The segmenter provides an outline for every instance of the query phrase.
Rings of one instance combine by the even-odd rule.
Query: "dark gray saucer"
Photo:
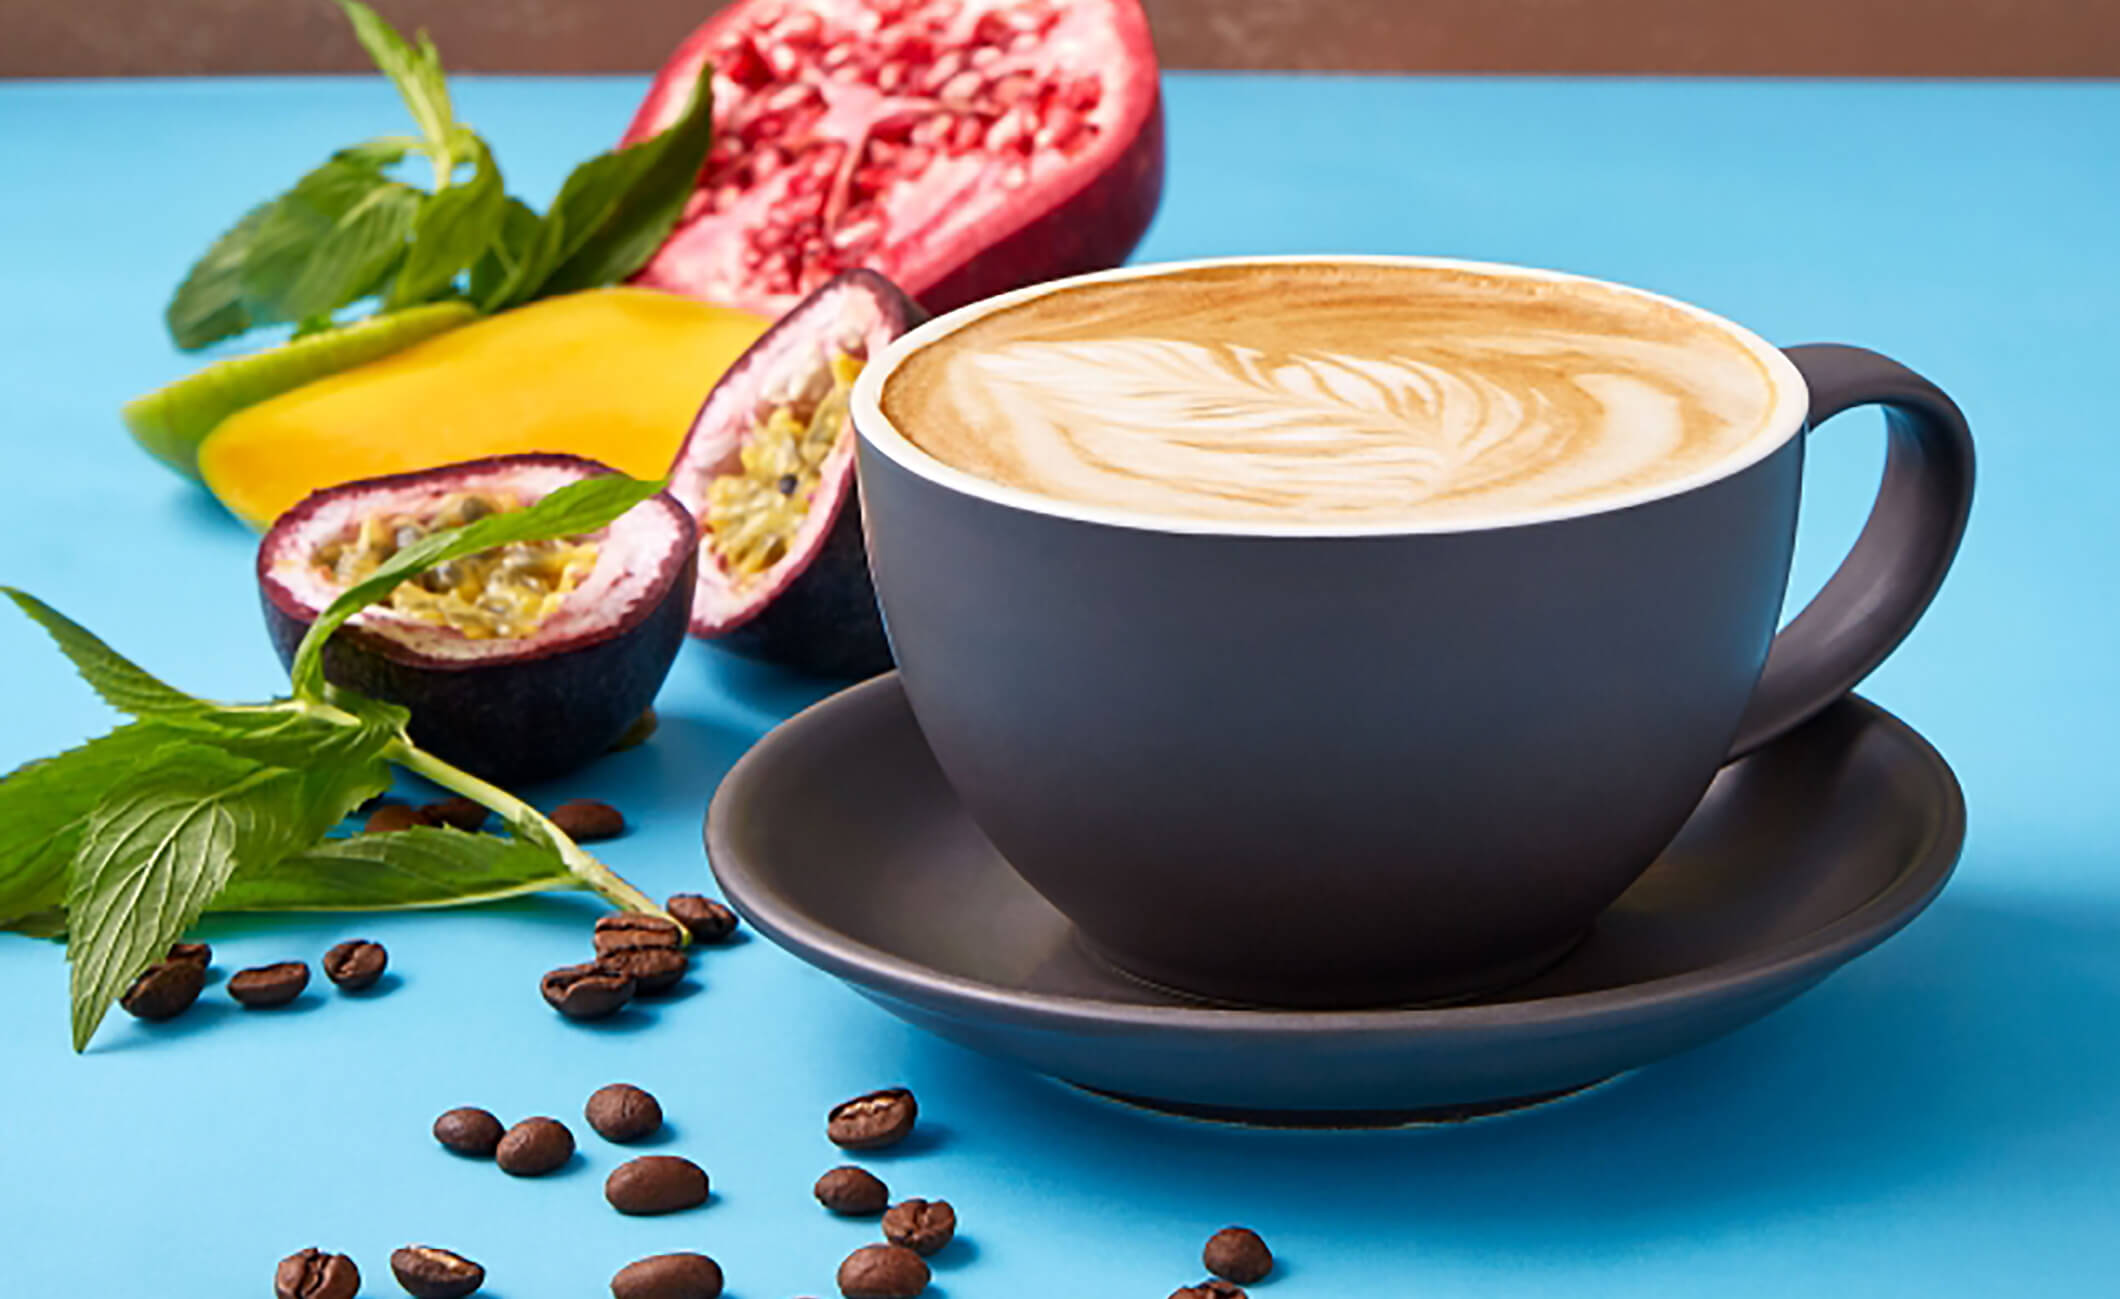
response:
[[[1510,992],[1448,1008],[1294,1012],[1210,1006],[1129,979],[1080,949],[1068,923],[1014,873],[966,817],[935,765],[893,674],[841,692],[779,726],[731,769],[714,798],[705,829],[710,860],[729,901],[766,936],[911,1022],[962,1044],[1100,1092],[1178,1112],[1253,1122],[1347,1125],[1468,1117],[1552,1098],[1718,1037],[1775,1009],[1907,924],[1941,889],[1961,850],[1965,808],[1954,776],[1939,755],[1898,719],[1856,697],[1722,773],[1677,840],[1561,963]],[[1230,942],[1272,943],[1272,916]]]

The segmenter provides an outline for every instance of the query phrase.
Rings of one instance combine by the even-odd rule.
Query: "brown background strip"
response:
[[[1147,0],[1164,63],[1173,67],[1391,71],[1953,76],[2120,76],[2120,0]],[[366,68],[335,11],[322,0],[0,0],[0,76],[68,76],[336,71]],[[395,23],[430,28],[452,69],[539,72],[637,71],[653,67],[681,36],[718,5],[712,0],[378,0]]]

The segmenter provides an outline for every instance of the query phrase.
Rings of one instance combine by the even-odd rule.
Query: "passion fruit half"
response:
[[[660,492],[597,533],[543,542],[510,544],[428,570],[354,618],[326,647],[322,665],[330,683],[408,707],[412,739],[445,760],[502,785],[547,779],[573,771],[614,746],[651,704],[682,642],[691,609],[698,545],[693,518],[670,494]],[[568,483],[613,471],[596,461],[562,454],[522,454],[357,481],[314,493],[277,520],[260,545],[257,571],[268,630],[283,661],[290,664],[309,623],[347,586],[362,579],[402,547],[439,528],[526,506]]]
[[[867,677],[888,670],[892,660],[869,576],[856,499],[855,441],[848,409],[849,392],[864,363],[886,344],[926,317],[913,300],[877,272],[856,270],[839,273],[797,304],[731,367],[707,397],[671,470],[669,491],[698,519],[700,535],[692,631],[737,653],[824,676]]]

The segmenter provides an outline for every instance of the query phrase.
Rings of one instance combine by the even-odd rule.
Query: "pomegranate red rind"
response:
[[[637,277],[641,283],[776,315],[841,268],[868,267],[882,272],[935,312],[1013,287],[1120,263],[1144,234],[1161,196],[1163,137],[1156,65],[1146,18],[1134,0],[739,0],[692,33],[663,68],[626,134],[629,142],[655,133],[679,113],[704,61],[713,59],[716,141],[682,223]]]

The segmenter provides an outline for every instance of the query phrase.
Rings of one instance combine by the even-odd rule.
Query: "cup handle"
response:
[[[1921,375],[1878,353],[1847,345],[1812,344],[1784,349],[1809,385],[1810,405],[1807,435],[1837,413],[1862,405],[1884,406],[1889,434],[1887,462],[1872,511],[1848,557],[1805,609],[1775,636],[1759,683],[1744,714],[1728,760],[1734,760],[1796,728],[1845,694],[1889,655],[1911,630],[1936,594],[1959,546],[1970,510],[1974,483],[1974,448],[1964,415],[1950,398]]]

